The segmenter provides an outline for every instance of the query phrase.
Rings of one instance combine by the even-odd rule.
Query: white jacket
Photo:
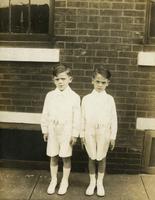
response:
[[[115,140],[116,139],[117,129],[117,116],[115,104],[114,100],[112,96],[106,93],[106,91],[100,92],[100,93],[94,90],[89,94],[83,97],[82,102],[82,131],[81,129],[80,137],[87,137],[87,135],[92,134],[90,135],[100,134],[104,134],[107,140],[109,137],[109,140],[113,139]]]
[[[63,91],[61,91],[56,88],[56,89],[47,93],[44,104],[43,109],[41,120],[41,125],[42,133],[45,134],[58,134],[53,132],[55,132],[55,127],[59,127],[59,130],[63,136],[66,134],[71,136],[78,137],[80,132],[80,98],[78,94],[76,94],[69,86]]]

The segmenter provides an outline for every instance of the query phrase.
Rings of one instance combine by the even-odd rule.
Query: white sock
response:
[[[102,173],[98,172],[97,183],[98,184],[103,184],[104,173]]]
[[[47,190],[48,195],[49,194],[51,194],[55,193],[55,189],[57,184],[57,177],[58,165],[52,166],[54,165],[50,165],[51,179],[51,181]]]
[[[90,184],[94,184],[93,185],[95,184],[96,186],[96,175],[94,174],[89,174],[90,180]]]
[[[69,177],[71,169],[69,168],[67,168],[63,167],[63,174],[62,181],[68,181],[69,179]]]
[[[88,186],[86,191],[86,195],[90,195],[89,196],[94,194],[94,192],[96,185],[96,175],[94,174],[89,174],[90,180],[89,186]]]
[[[58,194],[63,195],[67,192],[68,186],[68,182],[71,169],[69,168],[64,168],[63,166],[63,176],[61,181],[59,191],[58,189]]]
[[[104,173],[99,173],[98,171],[97,185],[97,195],[100,196],[105,196],[105,192],[103,184]]]
[[[50,165],[51,179],[53,181],[57,181],[57,175],[58,169],[58,165],[53,165],[55,166],[51,165]]]

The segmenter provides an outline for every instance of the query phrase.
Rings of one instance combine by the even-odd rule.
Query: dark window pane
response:
[[[155,37],[155,2],[153,3],[152,1],[151,8],[151,14],[150,27],[150,35],[151,37]]]
[[[29,3],[28,5],[29,1],[27,0],[23,0],[18,2],[20,3],[17,3],[17,0],[12,0],[11,3],[11,32],[16,33],[26,33],[28,30],[28,9]]]
[[[54,5],[54,1],[56,0],[0,0],[0,32],[1,38],[2,40],[6,40],[13,41],[11,40],[24,41],[22,40],[31,41],[48,40],[49,38],[49,34],[51,35],[53,32],[53,23]]]
[[[155,138],[152,138],[151,150],[150,157],[150,166],[155,166]]]
[[[48,33],[49,19],[49,0],[38,1],[36,0],[32,0],[31,3],[31,32],[34,33]]]
[[[0,32],[7,33],[5,32],[9,32],[9,1],[5,1],[7,2],[1,2],[0,5]]]

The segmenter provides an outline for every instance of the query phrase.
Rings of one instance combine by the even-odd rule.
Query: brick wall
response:
[[[102,64],[112,71],[112,79],[108,91],[115,99],[118,113],[119,125],[117,141],[115,150],[108,153],[107,171],[111,172],[126,173],[135,173],[141,170],[141,165],[143,146],[144,133],[136,130],[136,117],[155,117],[155,88],[154,83],[155,71],[155,67],[147,67],[137,66],[137,53],[144,48],[146,5],[147,0],[56,0],[55,5],[55,46],[61,49],[61,56],[60,61],[72,67],[74,76],[72,88],[82,96],[90,92],[92,88],[91,81],[91,74],[94,67]],[[44,98],[46,93],[53,87],[50,74],[52,65],[45,63],[22,63],[0,62],[1,79],[0,90],[0,110],[31,112],[41,112]],[[81,151],[77,148],[76,155]],[[85,159],[80,162],[85,164]]]

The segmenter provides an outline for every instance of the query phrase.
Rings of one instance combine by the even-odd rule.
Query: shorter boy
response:
[[[46,96],[43,108],[42,116],[41,121],[41,125],[44,141],[47,141],[47,154],[50,158],[50,163],[51,181],[47,191],[48,194],[52,194],[55,193],[55,189],[57,184],[58,160],[59,157],[61,157],[63,161],[63,175],[58,192],[58,194],[62,195],[66,193],[69,184],[68,181],[71,169],[71,164],[72,148],[76,141],[79,135],[80,121],[80,99],[79,95],[74,92],[68,85],[72,82],[71,69],[61,64],[53,69],[53,79],[56,89],[49,92]]]

